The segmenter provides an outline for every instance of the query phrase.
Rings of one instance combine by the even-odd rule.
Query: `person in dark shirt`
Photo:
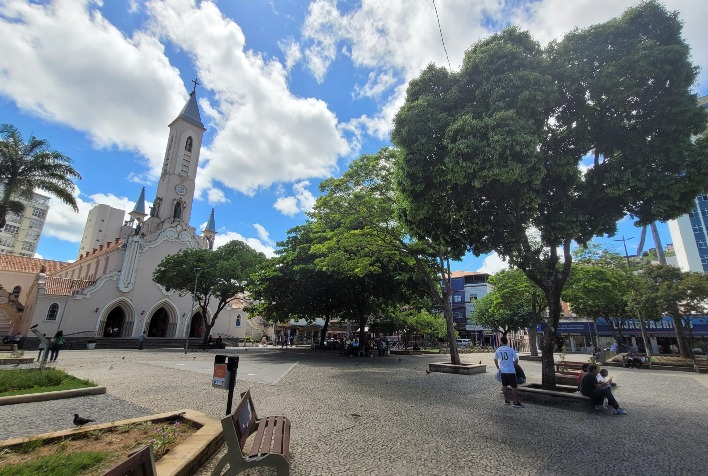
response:
[[[620,415],[626,415],[627,413],[621,408],[611,392],[610,388],[602,388],[597,379],[597,375],[599,372],[599,367],[593,364],[588,367],[588,372],[583,375],[580,387],[582,394],[590,398],[596,409],[604,409],[602,403],[606,397],[608,402],[608,404],[614,408],[613,413]]]

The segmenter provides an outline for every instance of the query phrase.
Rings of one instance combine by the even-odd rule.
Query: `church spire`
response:
[[[141,221],[147,215],[145,212],[145,187],[142,187],[141,192],[136,202],[133,210],[129,214],[131,219]]]
[[[200,113],[196,98],[196,86],[200,84],[197,80],[193,80],[194,86],[193,90],[190,94],[189,99],[178,116],[175,120],[182,119],[193,125],[205,130],[204,126],[201,120]]]
[[[214,208],[212,208],[210,216],[206,226],[203,232],[203,235],[207,240],[209,244],[209,249],[212,251],[215,237],[217,233],[215,227],[214,212]]]

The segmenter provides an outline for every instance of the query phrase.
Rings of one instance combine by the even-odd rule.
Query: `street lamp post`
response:
[[[190,327],[186,331],[185,354],[187,354],[191,327],[192,312],[194,308],[195,303],[197,286],[199,274],[200,274],[201,268],[195,268],[196,272],[194,290],[192,298],[192,305],[190,311]],[[202,319],[204,318],[202,315]]]

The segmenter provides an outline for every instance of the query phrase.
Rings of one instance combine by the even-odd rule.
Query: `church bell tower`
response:
[[[162,227],[180,223],[188,228],[189,224],[202,139],[205,129],[201,121],[200,114],[196,98],[196,87],[199,83],[194,79],[194,87],[185,106],[175,120],[169,124],[169,135],[160,179],[158,185],[155,199],[150,210],[150,221],[157,221],[162,223]]]

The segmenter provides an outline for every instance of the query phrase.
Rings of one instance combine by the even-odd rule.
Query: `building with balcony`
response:
[[[8,213],[6,217],[7,222],[4,228],[0,232],[0,253],[28,257],[34,257],[44,225],[49,207],[49,197],[35,193],[31,200],[16,198],[16,200],[22,202],[25,206],[25,210],[23,215],[19,215],[12,213]],[[5,189],[0,183],[0,194]]]

